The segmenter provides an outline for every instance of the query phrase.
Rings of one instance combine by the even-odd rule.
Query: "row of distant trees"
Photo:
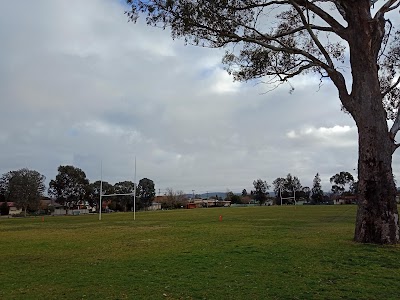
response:
[[[292,196],[297,201],[302,199],[317,204],[326,201],[321,185],[321,180],[318,172],[314,178],[312,188],[302,186],[298,177],[289,174],[285,177],[278,177],[272,183],[273,191],[276,197],[270,197],[268,192],[271,187],[266,181],[259,179],[253,181],[254,188],[249,194],[245,188],[240,196],[229,191],[225,199],[235,203],[247,203],[252,200],[262,205],[270,198],[276,203],[289,204]],[[76,207],[79,202],[83,201],[88,203],[92,207],[98,204],[100,193],[101,180],[90,183],[84,171],[79,168],[69,165],[61,165],[55,178],[50,181],[47,194],[58,203],[69,209]],[[34,211],[39,209],[41,199],[46,191],[45,176],[34,170],[24,168],[19,170],[7,172],[0,177],[0,202],[12,201],[27,214],[27,210]],[[340,172],[329,178],[332,185],[331,192],[335,195],[353,195],[357,193],[357,183],[349,172]],[[154,182],[146,177],[139,181],[136,191],[137,201],[137,209],[144,209],[150,206],[155,197],[155,191]],[[178,191],[168,188],[162,200],[161,207],[169,209],[180,208],[187,203],[187,198],[183,191]],[[113,185],[103,180],[102,189],[104,195],[117,194],[134,194],[134,183],[130,181],[117,182]],[[107,198],[108,206],[111,210],[126,211],[133,209],[132,196],[116,196]],[[0,212],[7,210],[7,205],[3,203],[4,207],[0,207]]]
[[[254,189],[250,191],[250,195],[245,188],[240,196],[230,191],[228,191],[226,199],[231,201],[233,203],[245,203],[254,200],[262,206],[269,198],[278,204],[286,204],[290,203],[293,198],[297,201],[302,200],[315,204],[319,204],[326,201],[326,197],[321,185],[321,181],[319,173],[314,176],[312,188],[306,186],[302,186],[298,177],[297,176],[293,176],[289,173],[286,177],[277,177],[272,183],[273,191],[276,197],[270,197],[268,192],[271,187],[266,181],[259,179],[253,181],[253,185]],[[358,183],[350,173],[343,171],[332,176],[330,179],[331,185],[332,183],[331,194],[336,196],[347,195],[355,195],[357,192],[357,187]]]
[[[48,195],[54,199],[58,203],[69,209],[76,207],[81,201],[86,202],[91,206],[97,206],[100,194],[100,180],[90,183],[86,176],[85,172],[79,168],[70,165],[58,166],[58,173],[55,178],[50,181],[48,189]],[[19,207],[23,209],[25,216],[28,211],[35,211],[39,209],[41,199],[46,191],[45,176],[34,170],[25,168],[15,171],[10,171],[2,175],[0,179],[0,202],[12,201]],[[154,199],[155,195],[155,191],[154,182],[147,178],[142,178],[139,182],[136,188],[137,204],[137,209],[143,209],[149,207]],[[113,185],[103,180],[102,185],[102,190],[103,194],[123,194],[134,193],[134,183],[130,181],[125,181],[119,182]],[[107,198],[109,209],[126,211],[131,209],[133,205],[132,200],[132,196],[116,196]]]

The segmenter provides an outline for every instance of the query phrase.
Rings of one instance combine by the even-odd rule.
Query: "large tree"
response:
[[[313,203],[316,204],[321,203],[323,202],[324,194],[322,190],[321,181],[319,174],[320,173],[317,173],[314,178],[313,181],[313,186],[311,190],[311,198]]]
[[[219,48],[229,46],[223,60],[234,79],[244,81],[271,75],[278,82],[285,82],[299,74],[315,73],[335,86],[344,109],[353,117],[357,125],[359,134],[358,185],[358,207],[354,239],[359,242],[394,244],[399,241],[399,222],[392,171],[392,155],[399,146],[394,139],[400,127],[399,102],[400,31],[395,31],[389,18],[400,5],[400,0],[245,0],[206,0],[202,1],[186,0],[126,0],[132,7],[127,13],[129,18],[135,22],[142,12],[149,25],[170,28],[173,38],[183,37],[185,41],[196,45]],[[386,118],[392,118],[395,122],[389,130]]]
[[[331,189],[334,194],[343,194],[346,190],[346,186],[350,187],[348,188],[350,189],[354,183],[354,178],[351,173],[343,171],[334,175],[330,178],[330,182],[335,184],[333,184]]]
[[[253,191],[253,199],[257,201],[259,204],[260,205],[264,204],[266,202],[268,194],[269,194],[267,191],[270,187],[267,182],[262,180],[263,179],[258,179],[253,181],[254,190]]]
[[[67,207],[68,208],[72,208],[76,205],[78,201],[83,200],[87,192],[89,181],[86,177],[85,172],[79,168],[70,165],[62,166],[62,165],[58,167],[58,173],[55,179],[50,181],[49,186],[48,192],[51,196],[55,197],[57,202]]]
[[[7,201],[11,201],[15,203],[17,207],[21,207],[24,211],[25,217],[28,209],[33,210],[38,210],[40,202],[40,197],[42,197],[45,190],[45,176],[34,170],[30,170],[26,168],[24,168],[16,171],[11,171],[2,175],[0,179],[0,188],[4,193]]]
[[[139,199],[139,208],[148,208],[152,203],[155,197],[155,189],[154,182],[150,179],[146,178],[142,178],[139,182],[137,188],[137,192],[136,192]]]

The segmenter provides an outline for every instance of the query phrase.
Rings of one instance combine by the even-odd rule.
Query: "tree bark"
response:
[[[358,207],[354,239],[355,241],[365,243],[388,244],[394,244],[399,242],[399,225],[397,205],[395,199],[396,195],[396,191],[392,173],[392,143],[388,135],[386,122],[377,122],[377,117],[372,114],[368,116],[374,120],[367,124],[358,124],[359,140],[359,149],[358,172],[359,176]]]
[[[385,23],[384,19],[376,20],[371,19],[370,10],[367,4],[361,5],[356,1],[347,2],[349,10],[349,26],[352,30],[349,36],[350,58],[353,79],[352,86],[351,101],[347,108],[352,115],[358,127],[359,147],[358,174],[359,178],[358,193],[358,206],[354,238],[356,242],[382,244],[394,244],[399,242],[399,223],[396,199],[396,190],[392,173],[392,156],[395,149],[394,143],[390,136],[386,119],[386,113],[382,103],[382,98],[378,76],[377,59],[383,36]]]

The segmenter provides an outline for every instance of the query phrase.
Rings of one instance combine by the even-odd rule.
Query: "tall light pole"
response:
[[[136,218],[136,157],[135,155],[135,159],[134,174],[134,203],[133,207],[134,215],[134,221]]]
[[[99,220],[101,220],[102,206],[102,160],[101,162],[101,178],[100,185],[99,200]]]

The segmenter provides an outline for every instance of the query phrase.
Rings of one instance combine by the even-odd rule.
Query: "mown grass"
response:
[[[262,207],[206,209],[148,212],[137,213],[136,222],[130,213],[103,214],[103,221],[98,221],[97,216],[53,217],[22,219],[0,219],[0,299],[399,299],[400,273],[400,246],[361,245],[352,242],[356,207],[352,206],[305,206],[301,207]],[[223,215],[223,221],[219,222],[219,215]]]

